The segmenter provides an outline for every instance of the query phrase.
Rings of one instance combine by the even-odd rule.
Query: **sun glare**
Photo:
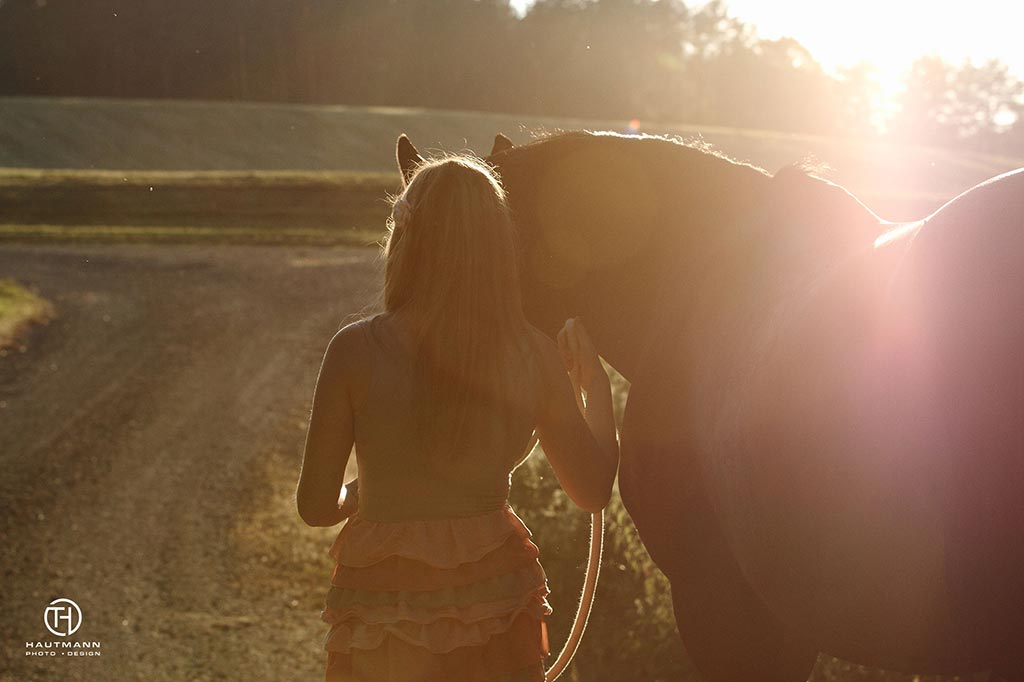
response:
[[[904,82],[910,66],[902,60],[897,58],[866,59],[862,64],[869,66],[871,73],[871,78],[878,86],[878,98],[874,105],[875,124],[879,125],[899,108],[900,97],[904,90]]]
[[[899,2],[868,0],[853,4],[812,0],[778,0],[769,4],[756,0],[725,0],[731,15],[755,26],[759,37],[770,39],[792,37],[806,47],[817,62],[828,72],[838,76],[843,69],[859,64],[869,65],[879,89],[878,114],[883,116],[896,108],[906,75],[915,60],[923,56],[936,56],[957,66],[968,60],[978,64],[993,59],[1002,60],[1018,78],[1024,78],[1024,43],[1019,38],[1019,26],[1024,17],[1024,6],[992,0],[974,0],[969,9],[958,3],[943,4],[918,0]]]
[[[902,224],[882,234],[875,240],[873,245],[875,249],[881,248],[908,235],[913,233],[923,226],[924,220]]]

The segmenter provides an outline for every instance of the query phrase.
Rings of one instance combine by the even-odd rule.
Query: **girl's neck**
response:
[[[393,311],[386,311],[384,323],[390,330],[393,336],[396,336],[404,346],[408,346],[417,337],[422,325],[422,321],[413,313],[406,309],[401,308]]]

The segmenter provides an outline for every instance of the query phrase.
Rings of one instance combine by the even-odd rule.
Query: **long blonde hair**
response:
[[[521,407],[512,396],[513,377],[522,377],[522,341],[529,338],[521,301],[515,229],[504,191],[496,171],[479,158],[461,153],[427,160],[415,169],[402,192],[395,198],[383,250],[386,260],[383,300],[385,311],[406,313],[413,320],[416,399],[416,420],[423,449],[430,455],[453,458],[469,453],[480,440],[482,422]]]

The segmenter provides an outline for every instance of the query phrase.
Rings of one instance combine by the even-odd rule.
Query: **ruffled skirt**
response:
[[[328,552],[336,564],[321,618],[331,626],[323,641],[327,656],[327,682],[426,682],[458,680],[462,682],[542,682],[548,647],[545,617],[550,614],[547,580],[529,531],[508,504],[502,509],[474,517],[384,522],[365,520],[357,514],[347,521]]]

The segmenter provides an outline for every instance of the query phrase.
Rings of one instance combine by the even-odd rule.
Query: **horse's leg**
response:
[[[621,496],[649,553],[671,582],[674,610],[678,628],[689,657],[709,682],[802,682],[807,679],[817,657],[817,649],[785,629],[747,584],[720,530],[700,474],[700,468],[677,397],[682,391],[663,389],[641,378],[631,385],[621,437],[622,457],[619,482]]]

